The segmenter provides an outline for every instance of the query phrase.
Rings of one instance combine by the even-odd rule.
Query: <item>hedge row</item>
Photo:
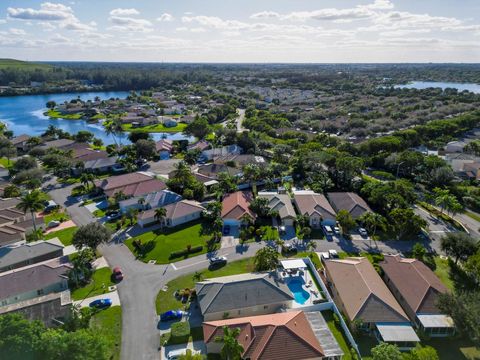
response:
[[[197,246],[189,249],[185,249],[180,251],[176,251],[171,253],[169,258],[172,259],[184,256],[191,254],[200,252],[203,250],[203,246]]]

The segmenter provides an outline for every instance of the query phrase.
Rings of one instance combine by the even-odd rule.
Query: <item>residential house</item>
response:
[[[10,141],[15,148],[16,148],[18,152],[24,152],[28,151],[29,147],[28,144],[28,140],[32,137],[28,136],[30,135],[22,134],[11,139]]]
[[[53,148],[63,149],[68,146],[74,144],[75,142],[74,140],[66,139],[60,139],[56,140],[48,141],[40,145],[38,146],[46,150]]]
[[[108,178],[95,181],[95,186],[108,197],[112,197],[116,192],[122,192],[126,197],[141,196],[166,189],[165,183],[146,174],[139,172],[131,173],[115,176],[108,177]]]
[[[173,150],[173,141],[168,139],[162,139],[156,142],[156,150],[159,154],[161,160],[164,160],[169,159],[171,154]]]
[[[199,202],[188,200],[182,200],[162,207],[166,209],[166,215],[163,221],[166,227],[174,227],[196,220],[200,219],[205,208]],[[138,215],[137,221],[140,226],[143,227],[153,224],[158,221],[155,217],[155,212],[156,208],[154,208],[143,212]]]
[[[49,260],[63,256],[63,246],[46,241],[40,241],[32,243],[28,243],[18,246],[8,246],[0,248],[0,273]]]
[[[289,194],[280,194],[276,192],[259,192],[258,195],[259,198],[264,198],[268,200],[268,207],[273,211],[277,212],[282,224],[286,226],[293,226],[296,218],[296,213],[293,206]]]
[[[201,160],[208,161],[221,156],[232,155],[238,155],[242,153],[242,148],[239,146],[235,144],[231,145],[230,145],[218,148],[214,148],[209,150],[203,150],[201,156]]]
[[[223,221],[224,225],[239,226],[243,224],[243,218],[248,217],[253,220],[254,220],[256,216],[250,209],[249,207],[253,199],[251,192],[238,191],[233,193],[227,194],[223,199],[222,204],[222,208],[221,217]]]
[[[368,205],[358,194],[351,192],[331,192],[327,194],[329,201],[333,208],[337,213],[341,210],[347,210],[355,220],[362,215],[367,212],[371,212],[372,211]]]
[[[299,213],[308,217],[310,226],[313,228],[317,228],[321,226],[336,226],[336,213],[324,195],[316,193],[312,191],[296,191],[294,194],[294,202]]]
[[[228,166],[224,164],[211,163],[209,164],[201,165],[198,169],[197,171],[198,173],[211,178],[217,179],[218,175],[221,173],[227,173],[232,176],[239,176],[242,174],[242,170],[238,168]]]
[[[444,159],[448,165],[450,165],[454,172],[462,172],[464,169],[465,164],[470,164],[480,162],[480,158],[473,155],[462,153],[453,153],[451,154],[446,154],[444,158]]]
[[[151,193],[144,196],[138,196],[123,200],[119,202],[119,208],[122,213],[127,213],[129,209],[144,210],[148,210],[153,208],[162,207],[182,200],[181,196],[169,190],[162,190],[160,191]]]
[[[201,140],[195,143],[187,145],[187,150],[193,150],[197,149],[201,151],[202,152],[210,148],[210,144],[205,140]]]
[[[251,164],[255,164],[261,166],[265,166],[267,165],[264,157],[256,155],[250,154],[233,154],[229,155],[220,156],[214,160],[216,164],[223,164],[231,166],[238,168],[242,168],[246,165]]]
[[[113,172],[118,168],[119,164],[117,155],[110,157],[106,157],[93,160],[85,161],[83,169],[86,172],[101,174]]]
[[[462,153],[465,147],[471,140],[470,141],[466,140],[456,140],[447,143],[444,149],[446,153]]]
[[[374,333],[379,341],[394,343],[402,349],[407,349],[415,346],[419,339],[410,324],[409,318],[366,257],[351,257],[340,260],[324,260],[324,274],[333,299],[339,309],[347,318],[349,322],[359,322],[361,327]]]
[[[204,322],[203,327],[204,340],[208,353],[217,354],[221,352],[222,344],[215,340],[223,336],[224,327],[241,329],[237,339],[243,350],[241,355],[242,359],[259,360],[267,359],[300,360],[326,359],[331,360],[341,359],[343,352],[328,327],[320,312],[289,311],[280,313]]]
[[[439,337],[453,335],[455,331],[452,318],[442,313],[436,305],[439,295],[447,293],[447,289],[433,271],[422,262],[416,259],[403,258],[399,255],[385,255],[384,260],[380,264],[384,274],[383,277],[387,285],[397,300],[402,306],[412,322],[416,327],[429,336],[434,337]]]
[[[467,179],[474,180],[480,180],[480,161],[477,161],[477,162],[465,164],[463,166],[463,171],[461,171],[459,175]]]
[[[176,120],[172,118],[168,117],[160,116],[159,118],[159,122],[165,127],[169,128],[172,127],[176,127],[178,124]]]
[[[275,313],[292,307],[293,296],[285,282],[275,271],[271,273],[249,273],[209,279],[198,282],[195,287],[200,309],[205,321],[219,320],[224,319],[227,315],[231,318],[268,314]]]
[[[48,263],[37,264],[6,272],[0,274],[0,307],[18,303],[22,301],[33,299],[39,296],[47,295],[51,293],[56,293],[64,291],[68,289],[68,278],[67,274],[70,269],[67,265],[60,264],[56,261]]]

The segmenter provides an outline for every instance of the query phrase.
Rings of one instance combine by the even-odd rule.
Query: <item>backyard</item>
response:
[[[248,258],[229,263],[223,267],[216,270],[211,270],[205,269],[199,272],[188,274],[177,278],[167,283],[167,287],[166,291],[161,290],[157,296],[156,301],[156,308],[158,315],[169,310],[183,309],[186,306],[182,302],[177,300],[174,296],[175,291],[177,290],[189,288],[190,289],[194,287],[195,283],[201,279],[226,276],[250,272],[253,271],[253,258]]]
[[[107,309],[100,311],[94,315],[92,317],[90,321],[90,328],[95,330],[104,335],[107,339],[109,347],[109,354],[107,358],[112,360],[116,360],[120,359],[121,341],[122,310],[120,306],[114,306]]]
[[[108,287],[116,284],[111,280],[112,272],[109,267],[105,267],[99,269],[95,271],[89,284],[83,287],[75,289],[71,292],[72,299],[76,301],[81,300],[85,298],[103,294],[108,293]]]
[[[121,128],[125,131],[138,132],[182,132],[185,128],[188,125],[184,123],[177,123],[177,126],[171,127],[166,127],[162,124],[157,124],[144,126],[142,127],[132,128],[132,124],[123,124]]]
[[[187,246],[195,247],[202,246],[202,250],[191,254],[196,256],[207,252],[207,242],[211,239],[211,235],[204,233],[204,228],[201,221],[174,227],[172,228],[166,228],[162,231],[158,229],[146,232],[138,236],[128,239],[125,243],[131,251],[139,257],[142,261],[147,262],[154,260],[159,264],[164,264],[183,259],[188,257],[188,255],[173,258],[171,255],[174,252],[178,252],[187,249]],[[133,244],[136,240],[140,241],[142,248],[140,253]]]

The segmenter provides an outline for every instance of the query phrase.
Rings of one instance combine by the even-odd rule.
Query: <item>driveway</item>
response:
[[[95,300],[108,298],[112,300],[112,306],[119,306],[121,305],[119,296],[117,291],[112,292],[100,295],[87,298],[82,300],[72,302],[76,305],[79,305],[81,308],[88,307],[91,302]]]
[[[191,342],[186,345],[188,346],[182,345],[173,345],[165,347],[163,347],[160,355],[160,359],[167,359],[166,355],[171,351],[185,348],[195,350],[193,351],[198,351],[205,355],[207,354],[206,349],[206,347],[203,341],[194,341],[196,342]]]
[[[67,212],[75,223],[80,226],[96,221],[96,218],[91,214],[89,210],[82,206],[80,206],[80,202],[74,197],[70,196],[72,189],[79,184],[64,186],[61,184],[57,184],[53,189],[48,192],[52,199],[58,204],[65,207]]]
[[[246,130],[248,130],[243,127],[243,121],[245,118],[245,109],[237,109],[238,115],[237,119],[236,117],[237,132],[241,133],[242,132]]]

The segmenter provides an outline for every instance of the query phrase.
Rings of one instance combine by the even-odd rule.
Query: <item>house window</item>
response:
[[[43,289],[39,289],[38,291],[37,289],[37,295],[40,296],[44,294],[44,290]]]
[[[268,305],[264,305],[263,309],[264,307],[264,309],[268,309]]]

